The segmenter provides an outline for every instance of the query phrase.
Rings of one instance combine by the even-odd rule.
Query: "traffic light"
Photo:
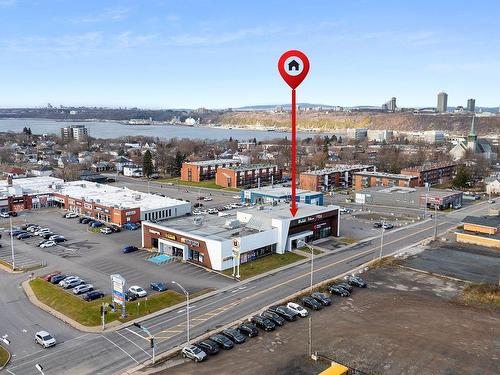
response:
[[[154,337],[150,337],[150,347],[153,348],[154,348]]]
[[[135,322],[134,324],[133,322],[133,325],[140,329],[142,329],[141,325],[139,323]]]

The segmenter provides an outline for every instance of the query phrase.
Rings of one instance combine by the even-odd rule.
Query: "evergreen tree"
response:
[[[153,168],[152,155],[149,149],[144,153],[143,158],[143,172],[145,176],[149,178],[153,172]]]
[[[463,188],[467,187],[470,181],[471,177],[471,175],[468,169],[465,165],[460,165],[457,171],[457,173],[453,180],[453,186],[457,188]]]

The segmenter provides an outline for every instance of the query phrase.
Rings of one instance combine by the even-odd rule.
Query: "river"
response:
[[[159,137],[163,139],[180,138],[222,140],[231,137],[236,140],[244,141],[255,138],[260,141],[286,137],[291,138],[290,132],[257,130],[253,129],[232,129],[212,127],[193,127],[178,125],[126,125],[115,122],[85,122],[71,121],[65,122],[47,119],[0,119],[0,132],[21,132],[24,127],[28,127],[32,129],[33,134],[60,134],[60,129],[65,126],[81,124],[87,127],[91,136],[97,138],[109,139],[127,136],[139,136]],[[324,133],[304,132],[297,132],[297,138],[301,139],[318,135],[324,135]]]

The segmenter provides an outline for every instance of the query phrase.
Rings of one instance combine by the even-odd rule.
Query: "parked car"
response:
[[[307,317],[308,315],[309,314],[307,309],[306,309],[302,306],[298,304],[293,302],[289,302],[286,306],[292,311],[296,312],[300,317]]]
[[[70,213],[67,213],[64,217],[68,219],[75,218],[79,217],[78,216],[77,214],[73,212],[68,212]]]
[[[238,328],[241,333],[248,336],[249,337],[253,337],[258,336],[258,330],[256,326],[252,323],[246,322],[247,323],[242,323]]]
[[[56,284],[57,285],[68,276],[64,275],[66,274],[57,274],[59,275],[52,276],[50,280],[51,285],[52,284]]]
[[[214,200],[210,197],[206,197],[202,200],[207,201],[211,201]]]
[[[94,221],[91,225],[90,223],[90,227],[93,228],[99,228],[104,226],[104,224],[103,223],[98,221]]]
[[[51,278],[57,275],[60,275],[60,272],[53,272],[51,273],[50,273],[44,276],[43,279],[44,280],[48,282],[50,282]]]
[[[57,243],[64,242],[68,240],[64,237],[62,236],[58,236],[54,238],[53,241]]]
[[[240,344],[245,342],[246,341],[246,337],[236,328],[229,328],[222,331],[222,334],[226,336],[231,339],[231,340],[237,344]]]
[[[46,248],[51,247],[56,245],[56,242],[51,240],[48,240],[46,241],[41,244],[40,243],[40,248]]]
[[[183,357],[185,358],[189,358],[197,362],[204,361],[202,360],[206,359],[207,355],[204,351],[194,345],[184,346],[181,352]]]
[[[380,222],[375,222],[373,225],[374,228],[382,228],[382,225],[384,225]]]
[[[119,227],[115,225],[112,225],[109,227],[113,232],[118,233],[116,232],[121,232],[121,231],[120,227]]]
[[[35,335],[34,342],[38,344],[45,348],[51,347],[56,345],[56,339],[52,336],[46,331],[39,331],[35,333]]]
[[[343,297],[349,297],[350,295],[350,293],[345,289],[336,285],[331,285],[328,287],[328,291],[332,294],[335,294],[340,296]]]
[[[128,246],[123,247],[122,250],[123,253],[130,253],[138,250],[139,249],[135,246],[128,245]]]
[[[84,280],[82,280],[78,278],[79,279],[74,279],[65,283],[63,287],[65,289],[71,289],[80,285],[84,284]]]
[[[134,294],[128,291],[126,291],[125,294],[125,300],[128,302],[137,300],[137,296]]]
[[[20,233],[22,234],[18,234],[16,238],[20,240],[22,240],[33,237],[34,236],[30,233]]]
[[[41,228],[34,231],[34,234],[38,236],[39,235],[43,233],[47,233],[51,231],[50,230],[49,228]]]
[[[335,284],[338,286],[346,290],[350,293],[352,293],[353,289],[353,287],[347,283],[345,282],[341,282],[343,283]]]
[[[351,285],[362,288],[366,288],[367,286],[367,284],[361,277],[352,275],[348,277],[347,282]]]
[[[45,239],[50,240],[51,238],[52,237],[56,235],[52,232],[47,232],[49,233],[46,233],[40,236],[41,237]]]
[[[104,293],[100,291],[92,291],[83,295],[83,299],[88,302],[89,301],[91,301],[104,297]]]
[[[20,234],[25,233],[25,231],[17,229],[17,230],[8,231],[10,232],[8,233],[12,236],[16,236]]]
[[[86,217],[82,217],[79,219],[79,223],[84,224],[88,224],[89,221],[91,221],[91,219]]]
[[[112,229],[108,227],[104,227],[100,229],[100,233],[105,234],[109,234],[114,233]]]
[[[304,306],[314,310],[320,310],[322,309],[322,305],[312,297],[306,296],[307,297],[303,297],[301,301]]]
[[[134,285],[130,287],[128,291],[133,294],[134,294],[139,298],[147,296],[147,294],[146,290],[145,290],[139,286],[135,285]]]
[[[234,343],[227,337],[221,334],[216,334],[212,336],[209,339],[216,343],[222,348],[226,350],[232,349],[234,347]]]
[[[33,233],[34,235],[34,232],[42,228],[38,226],[31,226],[27,228],[26,231],[30,233]]]
[[[136,230],[140,227],[133,223],[127,223],[123,225],[123,228],[127,230]]]
[[[195,345],[198,347],[202,350],[207,354],[210,355],[214,355],[218,353],[219,353],[219,348],[218,344],[209,339],[207,339],[202,341]]]
[[[9,218],[10,216],[8,212],[1,212],[0,215],[0,217],[5,218]]]
[[[217,214],[219,212],[217,208],[212,208],[208,209],[208,214]]]
[[[203,207],[203,203],[196,202],[195,204],[194,202],[194,206],[193,204],[194,208],[196,208]]]
[[[26,229],[32,226],[35,226],[35,224],[31,223],[26,223],[20,226],[22,227],[19,227],[23,230],[28,230]]]
[[[275,329],[276,327],[275,323],[268,319],[262,316],[258,315],[251,317],[251,322],[255,324],[258,327],[264,330],[265,331],[271,331]]]
[[[315,292],[311,294],[311,297],[315,299],[317,301],[322,305],[325,306],[327,306],[331,305],[332,301],[331,298],[324,294],[319,292]]]
[[[383,229],[385,230],[389,230],[394,228],[394,225],[390,223],[384,223],[382,226]]]
[[[285,323],[285,319],[283,318],[279,315],[271,311],[267,310],[263,312],[260,315],[272,321],[275,325],[279,326],[283,326]]]
[[[290,309],[286,306],[276,306],[278,307],[273,307],[269,308],[269,311],[271,311],[277,314],[283,318],[288,321],[293,321],[297,320],[297,318],[298,314]]]
[[[154,291],[162,292],[167,290],[167,284],[163,282],[152,282],[150,285],[151,289],[156,290]]]
[[[58,285],[64,288],[68,283],[73,281],[74,280],[79,280],[81,279],[77,276],[73,275],[66,277],[59,282]]]
[[[203,200],[206,198],[202,196],[200,196],[196,198],[198,199],[196,200]]]
[[[77,286],[73,289],[73,293],[76,295],[89,292],[93,290],[94,289],[92,284],[82,284]]]

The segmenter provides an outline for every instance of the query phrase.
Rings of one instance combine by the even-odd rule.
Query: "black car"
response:
[[[202,350],[207,354],[210,355],[214,355],[218,353],[220,349],[219,348],[218,344],[213,341],[209,339],[207,339],[202,341],[195,345],[198,347]]]
[[[138,297],[134,294],[128,291],[126,291],[125,294],[125,298],[126,302],[135,301],[137,298]]]
[[[201,207],[203,207],[203,204],[198,202],[197,202],[192,205],[196,208]]]
[[[349,276],[347,280],[350,285],[354,285],[354,286],[362,288],[366,288],[367,286],[367,284],[361,277],[357,276],[351,276],[353,275]]]
[[[104,293],[100,291],[92,291],[83,295],[83,299],[88,302],[89,301],[91,301],[104,297]]]
[[[222,348],[226,350],[232,349],[234,347],[234,343],[227,337],[224,335],[220,334],[216,334],[212,336],[211,335],[210,340],[216,343]]]
[[[45,234],[42,236],[42,238],[47,239],[49,239],[51,236],[56,235],[54,233],[50,232]]]
[[[68,240],[62,236],[59,236],[53,239],[53,241],[57,243],[64,242]]]
[[[258,336],[258,332],[259,332],[257,328],[254,324],[250,323],[242,323],[238,328],[241,333],[246,335],[249,337],[253,337]]]
[[[353,289],[353,288],[350,284],[343,282],[344,283],[340,283],[336,285],[346,290],[350,293],[352,293]]]
[[[90,218],[81,218],[79,221],[79,223],[84,224],[88,224],[91,220]]]
[[[269,310],[263,311],[260,315],[270,320],[278,326],[283,326],[285,323],[285,319],[276,313]]]
[[[57,274],[59,275],[52,276],[50,280],[51,285],[52,284],[56,284],[57,285],[60,281],[64,280],[67,276],[64,274]]]
[[[114,233],[121,232],[121,231],[120,227],[114,225],[110,225],[109,227]]]
[[[384,225],[380,222],[376,222],[373,224],[374,228],[382,228],[382,225]]]
[[[226,336],[231,339],[231,340],[237,344],[245,343],[246,339],[246,338],[238,329],[234,328],[229,328],[222,331],[222,334]]]
[[[17,236],[17,239],[22,240],[33,237],[33,235],[29,233],[22,233]]]
[[[314,310],[320,310],[322,309],[322,305],[312,297],[306,296],[307,297],[303,297],[301,302],[304,306]]]
[[[251,318],[251,322],[255,324],[258,327],[266,331],[270,331],[275,330],[276,326],[274,322],[262,316],[256,315],[258,316],[254,316]]]
[[[283,306],[279,306],[275,307],[272,307],[268,310],[277,314],[283,318],[288,321],[293,321],[297,320],[297,318],[298,314],[288,308],[289,307]]]
[[[327,306],[331,305],[332,301],[331,298],[322,293],[318,292],[315,292],[311,294],[312,299],[313,298],[321,304],[321,305],[326,306]]]
[[[27,224],[23,224],[21,227],[22,230],[26,230],[27,228],[31,226],[35,226],[35,224],[31,223],[25,223]]]
[[[328,291],[332,294],[335,294],[340,296],[343,297],[349,297],[350,295],[350,293],[345,289],[336,285],[331,285],[328,287]]]

